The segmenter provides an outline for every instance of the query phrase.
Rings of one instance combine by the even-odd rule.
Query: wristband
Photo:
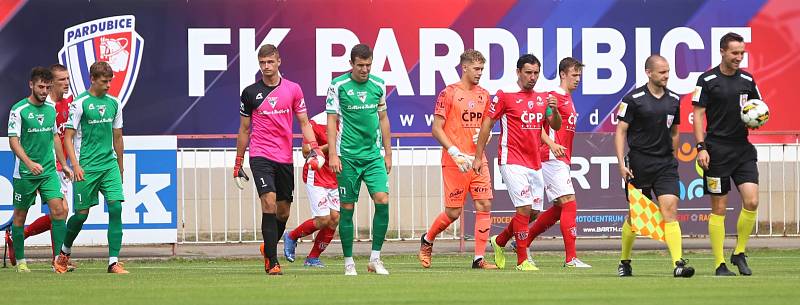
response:
[[[452,156],[455,156],[461,153],[459,149],[454,145],[447,149],[448,154]]]

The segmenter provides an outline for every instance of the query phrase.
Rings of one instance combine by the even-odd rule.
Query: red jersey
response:
[[[521,91],[513,93],[505,93],[499,90],[487,111],[487,115],[494,120],[501,120],[501,132],[498,151],[499,164],[515,164],[536,170],[541,169],[541,158],[539,149],[541,141],[542,124],[546,121],[547,101],[548,92],[541,93],[533,91]]]
[[[558,99],[558,111],[562,119],[562,124],[560,129],[556,131],[550,128],[546,121],[543,127],[548,134],[551,140],[560,145],[566,147],[565,156],[556,158],[546,143],[542,142],[540,150],[542,161],[559,159],[567,164],[571,164],[571,156],[573,149],[573,141],[575,134],[578,114],[575,109],[571,94],[559,87],[554,91],[549,92]]]
[[[69,116],[69,106],[73,100],[73,96],[71,95],[67,97],[61,99],[57,101],[53,101],[49,95],[48,96],[46,102],[51,102],[55,104],[55,108],[57,113],[56,116],[57,133],[62,143],[62,148],[66,158],[66,145],[64,141],[64,137],[65,125],[68,120]],[[62,165],[56,160],[57,171],[61,171]]]
[[[305,164],[303,168],[303,179],[304,183],[310,183],[313,185],[330,189],[336,189],[338,186],[335,173],[328,167],[328,157],[325,155],[325,163],[321,170],[310,169],[308,163]],[[327,144],[327,113],[322,112],[309,119],[314,133],[315,138],[319,146]],[[329,149],[333,149],[331,146]]]

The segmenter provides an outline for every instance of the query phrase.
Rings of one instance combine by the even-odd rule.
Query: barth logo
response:
[[[96,61],[107,61],[115,74],[108,94],[120,98],[123,109],[131,94],[137,78],[144,48],[144,40],[135,30],[135,15],[121,15],[88,21],[65,29],[64,34],[64,45],[58,54],[59,62],[68,68],[70,76],[70,90],[74,96],[85,92],[91,85],[89,73],[89,67]]]

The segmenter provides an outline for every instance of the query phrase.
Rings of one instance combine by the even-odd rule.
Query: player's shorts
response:
[[[72,181],[68,179],[64,173],[59,171],[58,175],[60,182],[60,187],[61,193],[65,199],[70,199],[74,196],[72,196],[73,190]]]
[[[49,200],[57,198],[63,198],[60,189],[58,174],[54,171],[48,173],[46,172],[39,175],[42,177],[37,177],[34,179],[13,179],[13,206],[15,209],[26,210],[35,204],[35,200],[38,192],[43,204],[46,204]]]
[[[366,185],[370,195],[381,192],[389,193],[388,176],[383,157],[380,156],[376,158],[363,160],[361,159],[352,159],[341,157],[342,171],[337,174],[337,180],[339,187],[339,194],[341,202],[348,203],[353,203],[357,202],[359,195],[362,180]]]
[[[117,164],[111,168],[102,171],[84,172],[84,181],[77,181],[73,182],[73,210],[76,212],[80,210],[85,210],[99,204],[98,193],[102,193],[106,201],[124,201],[122,181]]]
[[[335,188],[327,188],[306,183],[305,184],[309,200],[312,217],[316,217],[329,216],[331,210],[340,211],[339,191]]]
[[[650,192],[654,193],[656,197],[663,195],[670,195],[680,196],[680,191],[678,169],[678,163],[673,155],[661,156],[654,156],[639,153],[635,151],[631,151],[628,155],[629,161],[629,167],[634,177],[631,181],[634,187],[641,189],[643,194],[652,199]]]
[[[544,182],[541,170],[536,170],[515,164],[505,164],[500,166],[500,172],[505,183],[510,197],[515,207],[530,206],[535,210],[543,211],[543,196]]]
[[[294,182],[294,168],[292,163],[281,163],[273,161],[263,157],[251,157],[249,161],[254,182],[259,196],[272,192],[276,193],[276,201],[288,201],[290,204],[293,200]]]
[[[737,143],[737,144],[706,140],[706,147],[710,158],[708,170],[704,171],[704,190],[706,194],[723,196],[727,194],[731,188],[730,180],[732,179],[735,185],[740,185],[744,183],[753,183],[758,184],[759,176],[757,165],[757,153],[755,147],[749,143]]]
[[[493,198],[491,182],[488,165],[485,161],[482,166],[481,174],[476,174],[472,169],[466,173],[460,172],[457,166],[442,166],[443,184],[443,189],[445,200],[445,207],[452,208],[463,208],[467,192],[471,194],[473,200],[489,200]]]
[[[572,179],[570,173],[570,166],[564,162],[556,159],[542,162],[542,171],[545,188],[545,192],[549,203],[560,197],[568,195],[574,195],[575,193],[572,183]]]

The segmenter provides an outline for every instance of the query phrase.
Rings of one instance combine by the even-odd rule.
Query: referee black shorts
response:
[[[674,195],[679,197],[680,193],[678,169],[678,162],[672,155],[662,156],[653,156],[632,151],[628,153],[629,167],[634,177],[631,181],[634,187],[641,189],[643,194],[652,200],[651,192],[654,193],[656,198],[662,195]]]
[[[249,161],[252,173],[254,177],[254,182],[259,196],[271,192],[276,193],[276,200],[292,202],[293,198],[294,184],[294,172],[293,164],[281,163],[273,161],[263,157],[251,157]]]
[[[706,139],[706,146],[710,159],[708,170],[704,171],[704,190],[706,194],[722,196],[727,194],[731,188],[731,178],[736,186],[746,183],[753,183],[758,184],[759,175],[757,165],[757,153],[755,147],[749,143],[733,143]]]

